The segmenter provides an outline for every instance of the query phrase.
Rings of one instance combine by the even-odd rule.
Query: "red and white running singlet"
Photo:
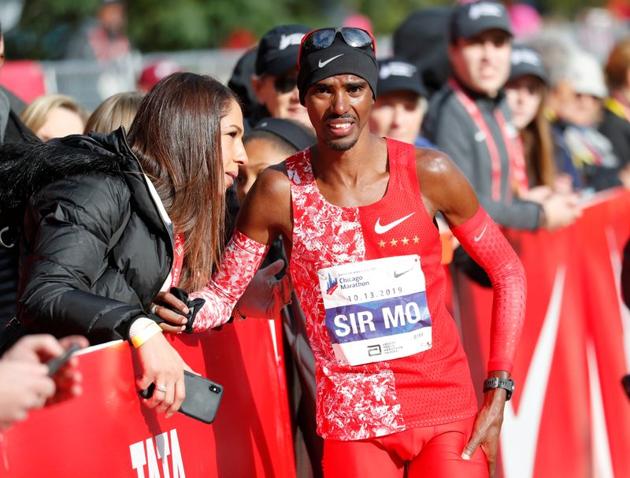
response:
[[[465,419],[476,414],[477,404],[466,356],[461,345],[457,328],[445,305],[445,274],[440,264],[441,244],[438,231],[424,207],[416,172],[415,148],[411,145],[387,139],[390,181],[384,197],[374,204],[358,207],[339,207],[328,202],[319,191],[312,170],[309,151],[303,151],[286,160],[286,167],[291,184],[293,227],[290,272],[294,287],[307,318],[307,330],[316,361],[318,433],[325,439],[356,440],[386,435],[411,428],[437,425]]]

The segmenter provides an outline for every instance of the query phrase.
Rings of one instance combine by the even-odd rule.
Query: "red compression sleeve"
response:
[[[475,215],[464,223],[451,230],[467,252],[487,273],[493,286],[494,295],[492,315],[491,342],[488,371],[504,370],[511,371],[515,353],[523,325],[526,293],[526,282],[523,267],[515,252],[497,226],[482,208],[479,208]]]
[[[192,329],[196,332],[204,331],[223,324],[229,320],[234,306],[245,290],[261,264],[268,251],[268,246],[255,241],[237,230],[226,247],[218,271],[214,273],[212,279],[205,288],[190,294],[190,298],[203,298],[206,302],[195,318]]]

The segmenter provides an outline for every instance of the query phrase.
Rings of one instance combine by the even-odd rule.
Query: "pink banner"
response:
[[[140,478],[227,477],[269,477],[290,478],[295,476],[292,441],[282,358],[281,341],[275,339],[277,328],[270,321],[249,319],[225,327],[206,336],[177,337],[172,342],[192,369],[224,386],[224,394],[215,423],[208,425],[179,414],[167,420],[140,404],[134,382],[134,367],[129,346],[124,342],[91,351],[79,357],[84,379],[84,394],[79,398],[32,413],[26,421],[7,430],[1,443],[0,477],[136,477]]]
[[[587,205],[582,218],[572,226],[557,232],[519,233],[510,230],[507,234],[525,266],[529,288],[524,330],[513,372],[516,388],[512,401],[508,402],[501,441],[503,476],[524,478],[535,477],[630,477],[630,404],[620,384],[620,379],[629,369],[630,312],[621,302],[619,284],[621,250],[630,236],[630,193],[615,191],[598,197],[596,201]],[[480,384],[484,378],[489,346],[491,292],[471,283],[458,274],[455,278],[459,301],[458,310],[475,383]]]

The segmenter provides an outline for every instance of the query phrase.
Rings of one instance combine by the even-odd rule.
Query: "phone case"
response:
[[[186,397],[179,411],[188,416],[209,424],[214,421],[223,393],[223,387],[204,377],[184,371],[184,378]]]

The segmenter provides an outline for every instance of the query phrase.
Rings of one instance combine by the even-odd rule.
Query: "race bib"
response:
[[[326,325],[330,336],[335,357],[341,364],[358,365],[405,357],[432,348],[432,323],[427,304],[425,279],[418,254],[363,261],[324,268],[317,272],[326,315]]]

